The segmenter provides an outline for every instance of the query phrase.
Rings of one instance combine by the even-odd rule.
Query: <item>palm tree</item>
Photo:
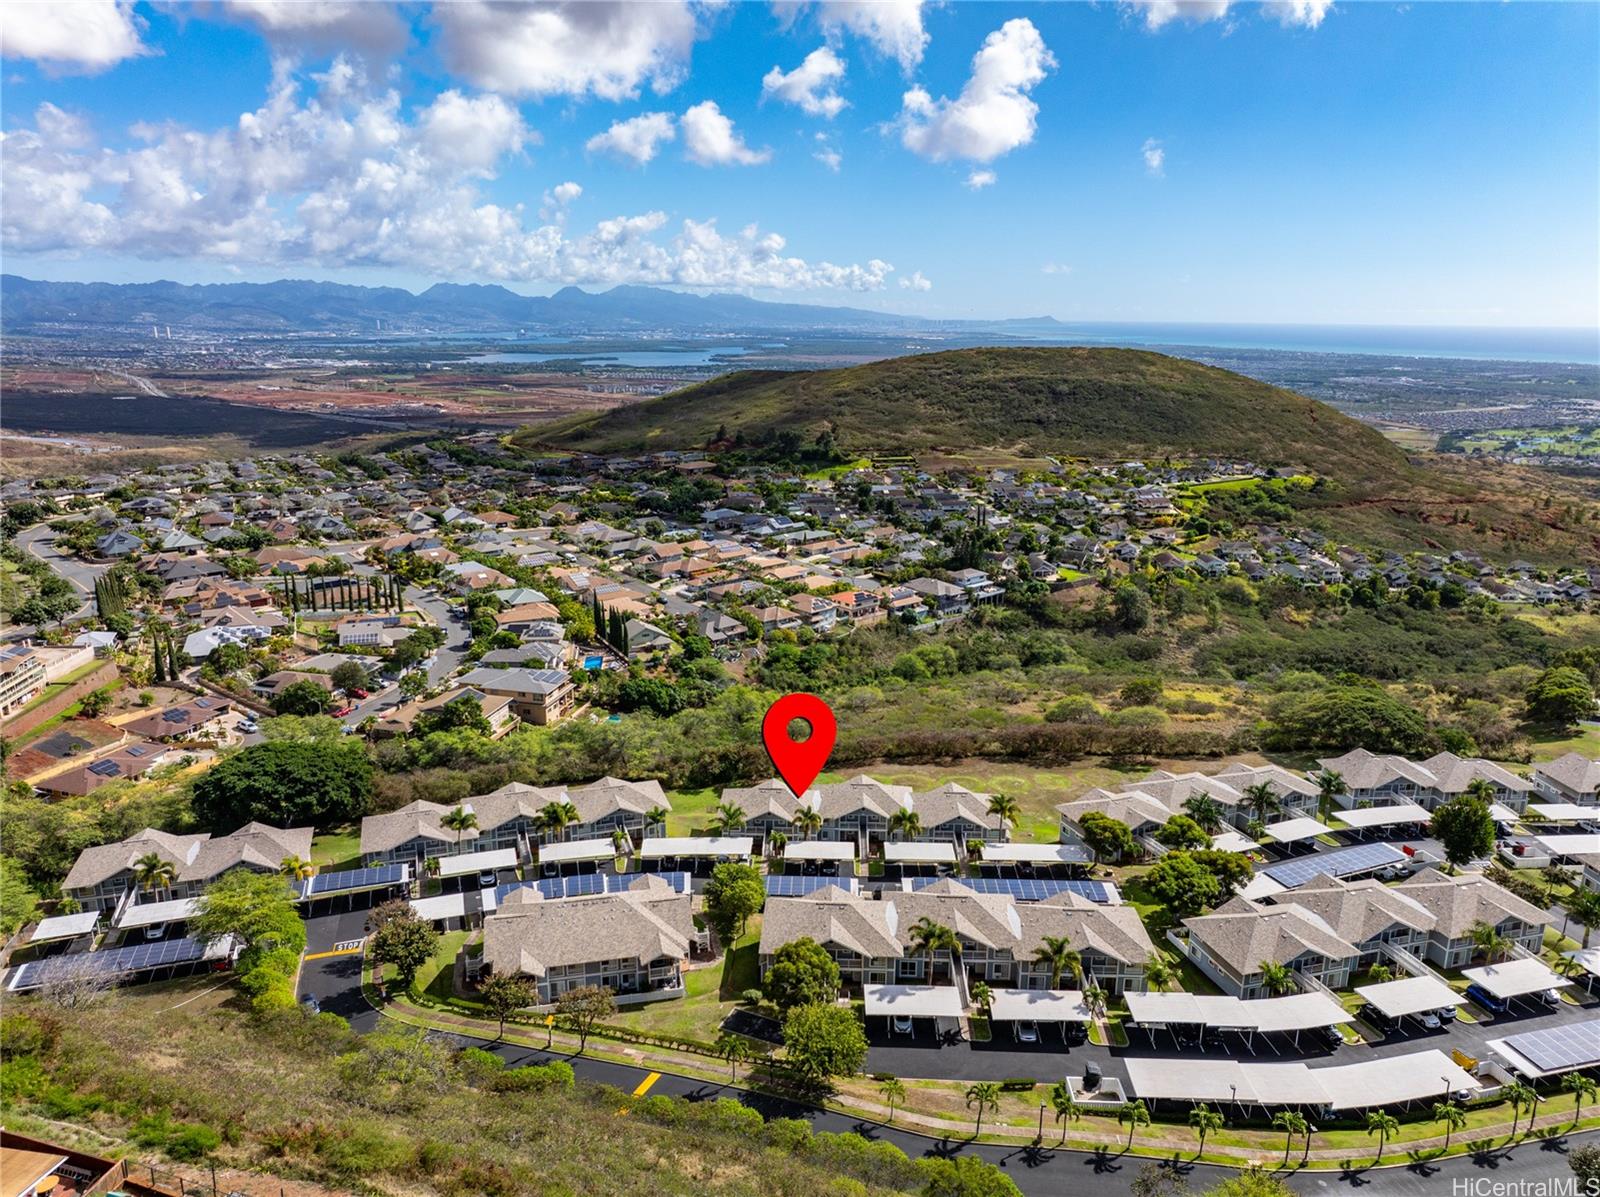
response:
[[[968,1109],[976,1108],[975,1138],[981,1134],[981,1124],[985,1111],[998,1112],[1001,1088],[998,1082],[978,1082],[968,1087],[965,1094]]]
[[[1084,1005],[1093,1018],[1097,1020],[1103,1018],[1107,1010],[1108,1000],[1105,991],[1097,984],[1091,983],[1083,992],[1083,1001]]]
[[[1049,989],[1059,989],[1063,973],[1070,970],[1076,982],[1081,976],[1081,955],[1070,946],[1070,938],[1045,935],[1042,939],[1041,946],[1035,950],[1033,958],[1036,963],[1046,965],[1050,971]]]
[[[1474,923],[1469,930],[1469,935],[1476,950],[1482,954],[1486,963],[1492,963],[1507,946],[1507,940],[1499,934],[1496,928],[1480,920]]]
[[[912,926],[910,934],[910,946],[912,950],[927,955],[928,979],[932,984],[934,973],[934,954],[942,950],[950,953],[952,975],[954,975],[959,954],[959,940],[951,929],[925,916]]]
[[[1323,770],[1312,776],[1311,780],[1319,787],[1319,817],[1325,820],[1331,812],[1335,801],[1338,797],[1348,793],[1348,786],[1341,773],[1330,770]]]
[[[1128,1149],[1131,1149],[1134,1136],[1137,1128],[1142,1125],[1149,1125],[1151,1120],[1147,1107],[1142,1100],[1137,1099],[1123,1103],[1119,1108],[1117,1116],[1119,1125],[1125,1122],[1129,1125]]]
[[[170,889],[177,877],[177,869],[174,863],[162,857],[159,853],[153,851],[145,854],[135,861],[132,872],[135,882],[146,891]]]
[[[1509,1138],[1515,1138],[1521,1108],[1525,1105],[1530,1108],[1530,1130],[1539,1096],[1534,1089],[1522,1082],[1516,1082],[1504,1087],[1503,1096],[1513,1107],[1513,1122]]]
[[[1069,1086],[1064,1082],[1055,1082],[1049,1091],[1049,1098],[1054,1114],[1055,1120],[1062,1126],[1061,1143],[1065,1144],[1066,1134],[1066,1125],[1068,1121],[1075,1121],[1081,1118],[1081,1109],[1072,1094]]]
[[[1019,824],[1021,816],[1020,807],[1016,799],[1006,795],[996,794],[990,797],[987,809],[988,814],[998,817],[1002,822],[1003,828],[1009,832]]]
[[[1565,1077],[1563,1084],[1565,1090],[1572,1093],[1574,1098],[1574,1126],[1579,1121],[1581,1114],[1581,1106],[1585,1098],[1593,1098],[1597,1091],[1597,1083],[1587,1076],[1574,1072]]]
[[[1384,983],[1393,980],[1393,971],[1385,964],[1379,963],[1373,965],[1369,972],[1369,983]]]
[[[1152,987],[1158,992],[1164,991],[1175,977],[1175,971],[1164,955],[1158,952],[1146,964],[1144,974],[1147,990]]]
[[[1262,961],[1259,966],[1263,985],[1272,995],[1284,995],[1295,988],[1292,970],[1282,963],[1267,961]]]
[[[651,827],[663,826],[670,812],[665,806],[657,805],[646,811],[644,817],[646,831]]]
[[[902,808],[894,812],[888,819],[888,829],[891,834],[903,839],[914,839],[922,833],[922,825],[920,814],[913,810]]]
[[[1584,929],[1582,948],[1587,950],[1593,929],[1600,924],[1600,891],[1585,889],[1572,894],[1565,906],[1572,918]]]
[[[1464,1111],[1453,1102],[1444,1101],[1434,1105],[1432,1113],[1433,1120],[1446,1124],[1446,1135],[1443,1149],[1448,1150],[1452,1133],[1466,1126],[1467,1117]]]
[[[988,1017],[993,998],[993,993],[990,987],[984,982],[974,984],[971,990],[971,997],[974,1004]]]
[[[1376,1110],[1367,1112],[1365,1124],[1368,1135],[1379,1134],[1378,1150],[1374,1160],[1374,1165],[1381,1160],[1388,1135],[1397,1132],[1399,1128],[1398,1120],[1386,1110]]]
[[[1287,1166],[1293,1139],[1296,1135],[1307,1135],[1309,1123],[1299,1112],[1291,1110],[1283,1110],[1274,1115],[1272,1122],[1274,1128],[1284,1131],[1286,1135],[1284,1165]]]
[[[774,857],[781,856],[787,845],[788,838],[782,831],[775,831],[766,837],[766,850],[768,855]]]
[[[1197,1135],[1198,1143],[1196,1159],[1203,1155],[1206,1137],[1212,1132],[1221,1129],[1224,1124],[1224,1117],[1219,1111],[1211,1109],[1207,1104],[1201,1103],[1190,1111],[1188,1122],[1190,1127],[1194,1129]]]
[[[903,1104],[906,1099],[906,1090],[904,1085],[898,1078],[891,1076],[886,1076],[879,1086],[878,1092],[884,1099],[889,1111],[888,1123],[892,1124],[895,1104]]]
[[[618,827],[613,830],[612,839],[613,851],[615,855],[623,855],[631,842],[624,828]]]
[[[1198,792],[1189,796],[1182,805],[1182,810],[1206,832],[1214,835],[1221,831],[1223,826],[1223,808],[1215,798]]]
[[[1554,902],[1556,889],[1571,887],[1575,880],[1573,871],[1551,860],[1540,870],[1547,890],[1546,898],[1547,904]],[[1566,920],[1564,918],[1561,935],[1565,936]]]
[[[1271,782],[1265,781],[1246,786],[1241,793],[1258,821],[1265,822],[1269,815],[1279,813],[1282,808],[1281,802]]]
[[[1467,796],[1479,799],[1487,805],[1492,805],[1496,798],[1496,791],[1492,782],[1485,778],[1477,777],[1468,783],[1464,792]]]
[[[440,818],[441,826],[455,832],[455,845],[458,851],[462,835],[466,830],[476,829],[479,825],[476,815],[460,804]]]
[[[717,1039],[714,1045],[718,1055],[730,1063],[730,1083],[737,1079],[737,1067],[739,1063],[749,1060],[753,1054],[750,1043],[743,1036],[729,1032],[723,1032]]]
[[[725,802],[717,806],[713,814],[711,825],[719,834],[726,834],[743,827],[747,821],[743,812],[736,804]]]
[[[284,857],[280,863],[280,871],[292,881],[308,879],[315,874],[315,865],[293,853]]]
[[[575,805],[569,799],[549,802],[540,810],[538,819],[541,830],[549,834],[552,840],[559,842],[568,826],[577,822],[580,816]]]
[[[811,807],[804,807],[796,812],[792,821],[797,830],[803,833],[807,839],[814,838],[821,830],[824,820],[819,810]]]

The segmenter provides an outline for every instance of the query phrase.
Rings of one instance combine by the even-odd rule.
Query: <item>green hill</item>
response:
[[[529,429],[520,439],[532,446],[605,453],[704,448],[722,428],[756,443],[784,429],[809,439],[830,422],[845,453],[963,454],[985,451],[1031,458],[1046,454],[1096,458],[1221,456],[1369,481],[1405,472],[1405,456],[1377,432],[1319,402],[1221,369],[1153,352],[1086,348],[995,348],[961,350],[886,360],[854,367],[804,372],[751,371],[731,374],[649,401]]]

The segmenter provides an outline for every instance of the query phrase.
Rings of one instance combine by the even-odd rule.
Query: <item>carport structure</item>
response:
[[[99,924],[100,912],[91,910],[41,919],[27,941],[30,945],[68,941],[93,933]]]
[[[932,842],[909,841],[905,842],[891,842],[883,844],[883,858],[886,865],[899,866],[903,871],[906,866],[926,866],[954,868],[956,861],[955,845],[951,842]]]
[[[1563,954],[1589,975],[1588,986],[1592,993],[1595,978],[1600,978],[1600,947],[1580,949]]]
[[[856,844],[852,841],[807,840],[787,843],[783,848],[782,859],[799,863],[828,861],[842,864],[848,863],[853,867],[856,860]]]
[[[199,906],[200,898],[182,898],[146,903],[131,903],[121,910],[113,925],[118,930],[140,929],[173,922],[181,922],[193,917]]]
[[[1216,1031],[1230,1031],[1245,1035],[1251,1048],[1256,1033],[1293,1033],[1296,1046],[1303,1031],[1348,1023],[1352,1016],[1336,1001],[1322,993],[1303,993],[1273,998],[1245,999],[1224,995],[1198,995],[1187,993],[1129,992],[1124,995],[1129,1009],[1129,1021],[1143,1027],[1150,1035],[1153,1044],[1156,1030],[1187,1026]]]
[[[498,871],[504,868],[514,868],[517,863],[517,850],[513,848],[504,848],[440,857],[437,870],[439,878],[448,878],[468,875],[480,871]]]
[[[680,861],[691,862],[691,872],[695,866],[707,862],[714,864],[734,861],[748,863],[754,851],[754,837],[703,836],[699,837],[669,837],[645,838],[638,853],[642,868],[667,865],[670,870]]]
[[[1331,833],[1332,829],[1313,817],[1303,816],[1272,823],[1265,827],[1265,835],[1276,843],[1283,844],[1297,843]]]
[[[1541,1079],[1575,1071],[1600,1067],[1600,1017],[1586,1021],[1521,1033],[1488,1042],[1485,1046],[1508,1063],[1512,1068],[1531,1079]]]
[[[1052,1023],[1060,1025],[1063,1041],[1066,1042],[1066,1025],[1073,1023],[1088,1023],[1094,1018],[1085,1004],[1082,990],[1069,990],[996,989],[991,991],[990,1016],[992,1023],[1031,1021],[1038,1023]]]
[[[1079,867],[1092,863],[1092,853],[1083,845],[1068,843],[1046,844],[1022,843],[982,843],[981,856],[975,863],[979,866],[1013,867],[1026,864],[1035,868]]]
[[[1533,817],[1525,821],[1552,824],[1573,824],[1600,823],[1600,807],[1586,806],[1570,803],[1528,802],[1527,812]]]
[[[1431,1050],[1399,1056],[1381,1057],[1353,1064],[1313,1069],[1300,1062],[1244,1063],[1227,1059],[1186,1059],[1129,1057],[1125,1061],[1133,1094],[1150,1101],[1168,1100],[1185,1103],[1211,1102],[1270,1107],[1307,1107],[1330,1114],[1440,1099],[1477,1090],[1479,1082],[1441,1051]]]
[[[548,875],[559,875],[570,865],[574,871],[583,871],[583,866],[614,859],[616,855],[616,847],[610,839],[588,839],[542,844],[539,849],[538,862],[542,870]]]
[[[409,888],[412,876],[411,865],[407,863],[387,863],[381,865],[319,873],[298,882],[299,901],[308,904],[303,914],[309,918],[317,908],[317,903],[343,897],[346,909],[353,908],[356,897],[366,897],[369,901],[381,895],[402,893]]]
[[[960,995],[954,986],[883,984],[868,984],[863,987],[865,1017],[882,1017],[889,1020],[900,1019],[949,1019],[959,1021],[964,1013]]]
[[[1357,987],[1355,992],[1387,1017],[1397,1021],[1404,1017],[1466,1004],[1467,999],[1438,978],[1430,975],[1411,977]]]
[[[1430,813],[1420,805],[1407,802],[1402,802],[1389,805],[1365,807],[1338,811],[1337,818],[1346,825],[1345,829],[1364,832],[1378,828],[1411,824],[1428,824],[1431,819]]]
[[[459,920],[463,929],[470,927],[474,919],[480,920],[497,909],[498,901],[495,888],[471,889],[411,900],[410,905],[418,918],[426,922],[442,923],[447,931],[453,921]]]
[[[1470,983],[1478,985],[1495,997],[1504,1001],[1538,992],[1572,986],[1573,982],[1555,973],[1539,959],[1528,957],[1509,960],[1496,964],[1463,969],[1461,975]]]

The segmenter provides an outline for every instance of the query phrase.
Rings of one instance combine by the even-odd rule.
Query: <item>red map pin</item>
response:
[[[821,772],[836,742],[837,728],[834,714],[824,700],[810,693],[794,693],[779,698],[767,711],[762,724],[763,740],[775,769],[797,798],[802,797]],[[809,738],[800,743],[789,736],[789,724],[796,719],[802,720],[812,729]]]

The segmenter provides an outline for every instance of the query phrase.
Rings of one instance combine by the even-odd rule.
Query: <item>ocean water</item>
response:
[[[1220,348],[1413,357],[1600,364],[1600,328],[1395,327],[1350,325],[1256,325],[1187,323],[1151,324],[1085,322],[1070,324],[1038,339],[1110,346],[1204,346]]]
[[[742,346],[713,346],[702,348],[685,347],[681,350],[626,350],[618,351],[547,353],[506,352],[475,355],[465,360],[472,363],[542,363],[556,361],[580,361],[590,365],[622,366],[639,368],[712,365],[725,357],[735,357],[751,352]]]

